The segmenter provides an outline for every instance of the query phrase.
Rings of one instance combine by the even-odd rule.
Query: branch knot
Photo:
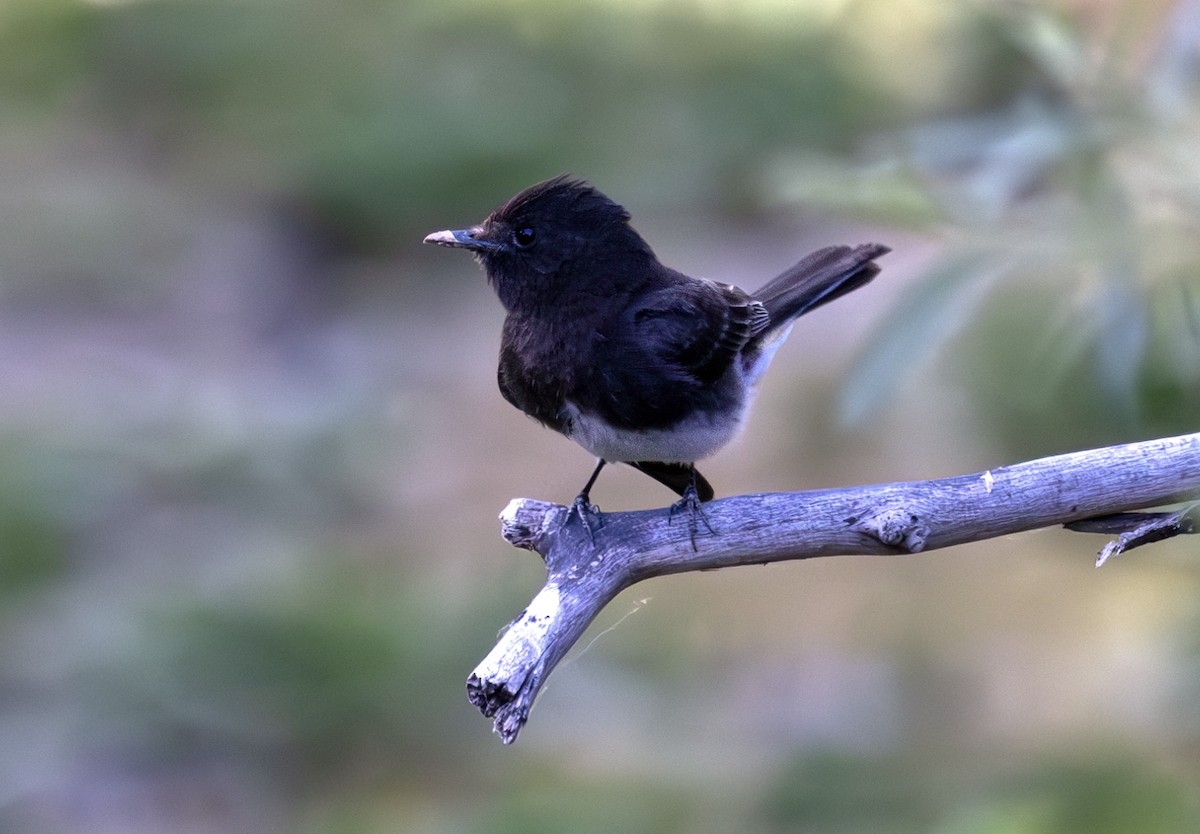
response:
[[[869,536],[889,547],[909,553],[917,553],[924,550],[930,533],[930,527],[919,514],[909,509],[894,506],[875,509],[851,521],[851,529]]]

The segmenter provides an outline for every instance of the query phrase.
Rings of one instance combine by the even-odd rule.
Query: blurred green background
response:
[[[554,675],[516,747],[503,748],[465,699],[464,678],[541,584],[539,560],[501,542],[495,515],[514,495],[569,501],[592,466],[586,453],[514,412],[494,389],[500,308],[469,258],[418,244],[427,231],[473,224],[518,188],[569,169],[621,201],[667,264],[752,289],[820,244],[878,239],[896,248],[872,287],[803,321],[768,376],[746,435],[703,467],[722,495],[955,475],[1049,453],[1196,430],[1200,404],[1200,2],[1093,0],[1047,3],[928,0],[490,0],[2,0],[0,25],[0,830],[27,832],[918,832],[1004,834],[1200,831],[1200,547],[1185,537],[1092,569],[1101,538],[1050,530],[904,559],[846,558],[651,580],[618,598]],[[663,506],[673,497],[635,471],[607,471],[592,496],[606,509]]]

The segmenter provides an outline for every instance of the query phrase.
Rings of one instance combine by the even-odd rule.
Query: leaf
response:
[[[968,322],[993,280],[1011,267],[1011,263],[988,251],[970,249],[952,252],[933,265],[901,299],[878,330],[844,384],[839,401],[839,420],[845,425],[856,425],[880,409],[905,379],[921,364],[931,358],[935,351]]]
[[[1132,257],[1116,255],[1104,267],[1105,281],[1097,298],[1096,315],[1102,326],[1096,346],[1098,380],[1115,410],[1132,418],[1136,407],[1138,381],[1146,351],[1148,328],[1144,297],[1139,289],[1137,263]]]
[[[1157,55],[1147,72],[1146,84],[1150,99],[1162,116],[1175,119],[1189,107],[1196,84],[1197,68],[1200,64],[1200,0],[1184,0],[1176,5],[1162,33],[1162,41],[1158,46]]]

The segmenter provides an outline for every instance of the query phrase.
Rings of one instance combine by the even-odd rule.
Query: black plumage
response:
[[[582,180],[563,175],[538,184],[514,196],[473,229],[433,233],[425,242],[468,249],[475,254],[508,314],[503,327],[498,374],[500,392],[512,405],[584,446],[598,458],[597,467],[578,501],[588,509],[588,491],[606,461],[625,461],[693,502],[712,499],[713,489],[693,466],[735,436],[751,400],[754,387],[795,318],[868,283],[880,270],[873,260],[890,251],[884,245],[832,246],[814,252],[755,292],[683,274],[660,263],[650,247],[631,226],[625,209]]]

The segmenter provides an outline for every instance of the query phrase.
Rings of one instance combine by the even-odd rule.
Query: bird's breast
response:
[[[507,401],[538,421],[560,431],[566,432],[564,406],[566,393],[574,384],[579,368],[587,366],[585,357],[581,356],[579,344],[559,328],[532,320],[510,316],[506,321],[502,336],[498,373],[499,388]]]

